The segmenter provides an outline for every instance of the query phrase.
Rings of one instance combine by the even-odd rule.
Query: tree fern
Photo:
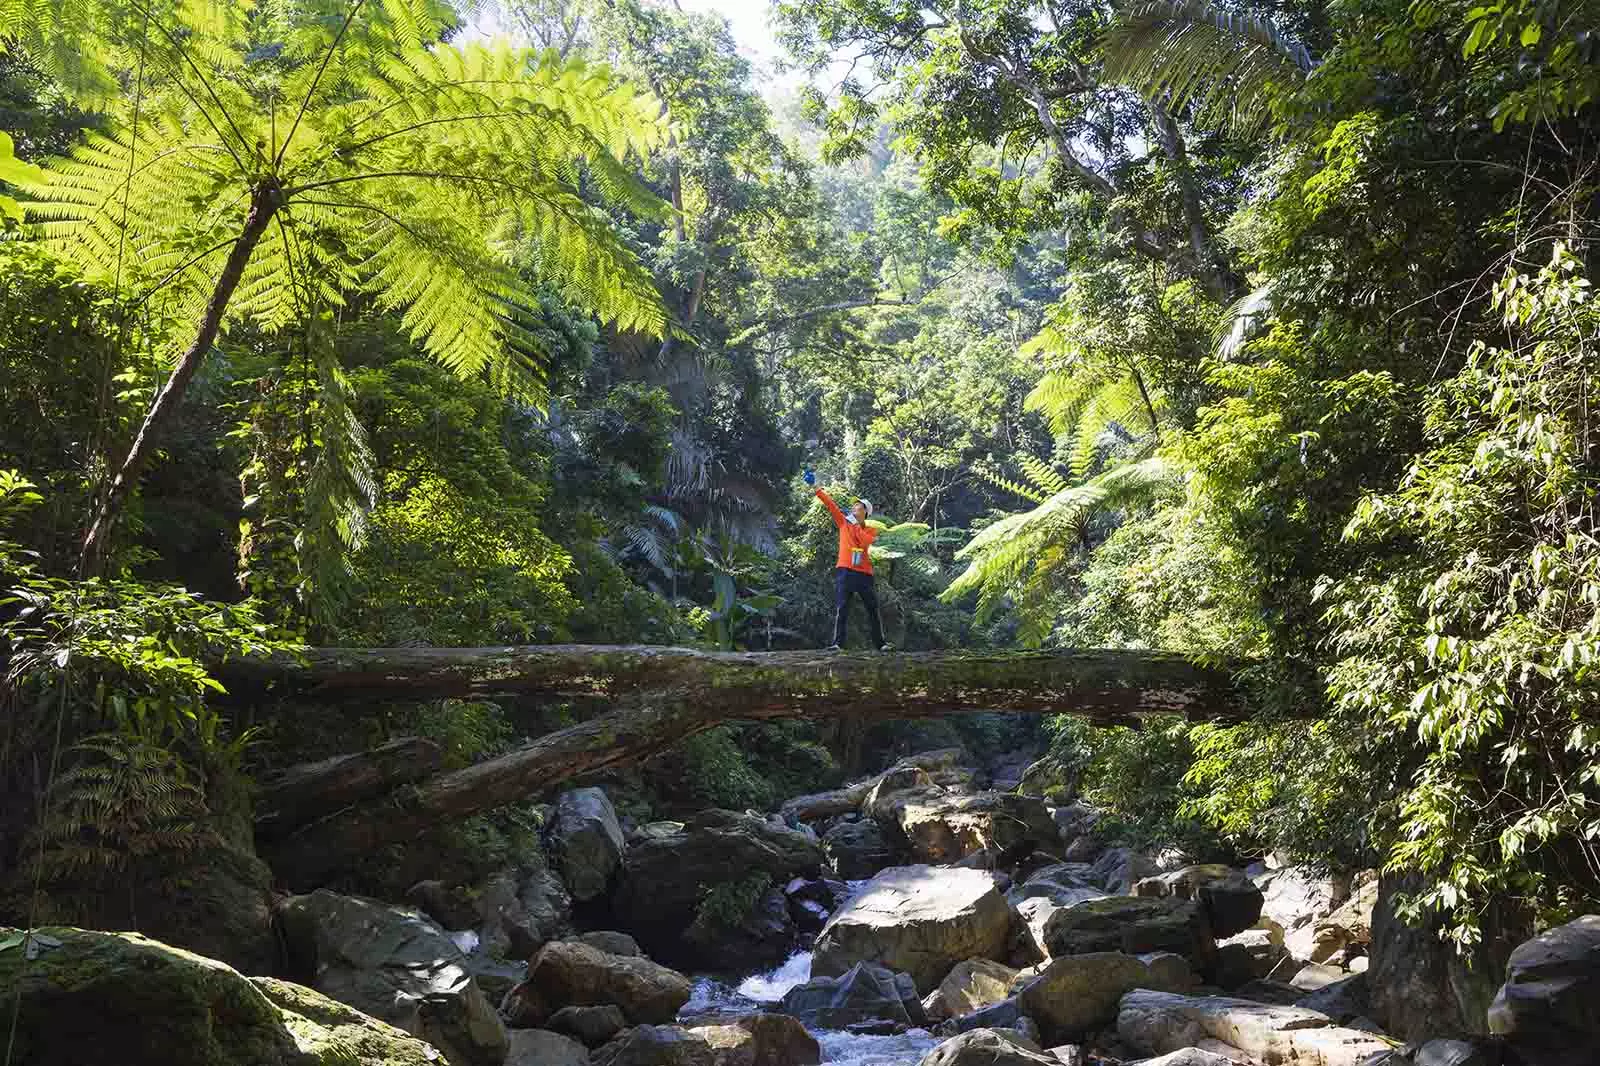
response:
[[[1133,86],[1151,98],[1164,100],[1170,109],[1193,108],[1197,123],[1249,132],[1268,121],[1273,95],[1297,84],[1314,68],[1310,52],[1267,20],[1223,9],[1201,0],[1158,0],[1139,4],[1110,28],[1102,45],[1107,79]]]
[[[1049,633],[1048,599],[1060,588],[1062,578],[1073,559],[1087,520],[1095,513],[1144,502],[1176,484],[1182,474],[1164,458],[1154,457],[1116,466],[1086,482],[1064,488],[1030,510],[1004,517],[978,532],[956,555],[968,565],[941,596],[948,603],[976,593],[978,620],[987,620],[1009,598],[1014,601],[1023,622],[1022,638],[1036,644]]]
[[[133,83],[111,127],[24,185],[36,233],[58,253],[185,326],[173,368],[105,496],[84,548],[93,564],[150,448],[221,329],[241,322],[278,331],[313,308],[338,308],[358,293],[396,311],[417,343],[458,376],[486,376],[509,395],[534,404],[543,401],[545,352],[529,325],[541,283],[624,331],[661,335],[668,321],[649,274],[577,189],[580,181],[617,206],[641,215],[661,217],[667,208],[638,181],[623,160],[653,151],[665,134],[659,105],[597,67],[500,45],[455,47],[437,43],[454,18],[448,8],[418,0],[370,0],[250,6],[192,0],[146,2],[0,0],[0,41],[21,45],[90,101],[118,78]],[[81,43],[75,55],[55,47],[62,39]],[[524,277],[517,264],[533,263],[534,278]]]

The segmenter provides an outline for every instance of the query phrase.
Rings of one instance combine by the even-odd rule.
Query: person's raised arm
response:
[[[836,526],[842,528],[845,523],[845,515],[836,503],[824,489],[817,487],[814,491],[816,496],[824,505],[830,513]]]

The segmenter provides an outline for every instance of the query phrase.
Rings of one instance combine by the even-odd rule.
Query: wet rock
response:
[[[842,897],[827,880],[819,878],[795,878],[785,885],[783,891],[790,917],[801,934],[814,934],[819,932]]]
[[[1312,962],[1326,962],[1339,952],[1353,945],[1364,947],[1371,943],[1373,911],[1379,889],[1375,878],[1366,882],[1354,892],[1350,899],[1315,924],[1311,958]]]
[[[538,1029],[513,1030],[510,1036],[510,1050],[505,1061],[505,1066],[589,1066],[590,1058],[588,1049],[581,1043],[557,1032]]]
[[[1051,913],[1044,928],[1044,942],[1051,958],[1091,952],[1119,951],[1130,955],[1165,951],[1183,955],[1201,969],[1208,969],[1215,948],[1198,903],[1170,898],[1114,897],[1086,901]]]
[[[770,967],[779,964],[791,954],[799,939],[799,932],[781,888],[769,885],[749,908],[730,922],[727,916],[709,908],[703,908],[683,934],[683,943],[692,949],[694,957],[700,964],[714,969],[731,971]]]
[[[1275,1006],[1221,997],[1195,997],[1137,989],[1123,996],[1117,1015],[1117,1036],[1132,1048],[1147,1054],[1162,1054],[1217,1041],[1262,1061],[1294,1063],[1298,1066],[1358,1066],[1371,1056],[1388,1053],[1396,1046],[1389,1040],[1358,1030],[1332,1026],[1327,1016],[1303,1008]]]
[[[706,1040],[686,1029],[672,1025],[640,1025],[622,1031],[615,1038],[591,1053],[591,1066],[718,1066],[714,1051]]]
[[[494,1008],[466,967],[464,957],[448,934],[418,911],[322,890],[288,899],[280,908],[279,919],[293,972],[307,976],[318,991],[426,1040],[459,1066],[500,1066],[508,1046],[507,1034]]]
[[[932,990],[957,962],[973,957],[994,958],[1004,952],[1012,915],[992,876],[981,871],[913,866],[888,869],[871,880],[860,893],[832,917],[817,940],[812,973],[822,976],[838,975],[858,961],[871,961],[911,975],[922,995]]]
[[[921,1059],[918,1066],[1060,1066],[1059,1060],[1042,1052],[1038,1045],[1014,1033],[998,1031],[994,1029],[976,1029],[948,1039]]]
[[[778,1009],[814,1028],[842,1029],[863,1022],[887,1021],[903,1027],[923,1026],[927,1020],[915,986],[909,975],[867,962],[858,962],[840,977],[815,977],[785,994]]]
[[[818,1066],[821,1060],[821,1047],[798,1019],[782,1014],[759,1014],[737,1019],[727,1024],[693,1027],[689,1032],[705,1041],[711,1049],[715,1066]]]
[[[554,1012],[545,1023],[548,1029],[573,1037],[589,1047],[597,1047],[607,1042],[628,1025],[627,1020],[620,1008],[612,1004],[583,1006],[564,1006]]]
[[[708,893],[722,886],[742,886],[760,879],[780,888],[796,876],[814,876],[821,871],[823,856],[817,841],[806,835],[746,814],[712,808],[694,815],[679,832],[638,840],[629,848],[612,902],[616,918],[652,955],[686,965],[704,965],[700,948],[682,935],[694,922]],[[769,954],[781,956],[789,941],[775,942]],[[792,938],[792,925],[781,937]]]
[[[896,865],[899,860],[898,854],[885,837],[877,822],[869,818],[836,824],[824,833],[820,844],[829,864],[840,877],[852,880],[869,878],[886,868]]]
[[[1352,1020],[1370,1013],[1370,1001],[1367,975],[1356,974],[1328,983],[1312,991],[1295,1001],[1295,1005],[1325,1014],[1338,1024],[1349,1024]]]
[[[423,1041],[308,988],[269,978],[247,979],[227,965],[133,933],[110,933],[46,926],[25,946],[21,930],[0,928],[0,1015],[15,1023],[11,1057],[15,1063],[135,1066],[295,1066],[332,1061],[336,1051],[347,1066],[431,1066],[439,1053]]]
[[[599,930],[579,934],[573,939],[608,954],[626,957],[638,957],[644,954],[635,939],[628,934],[612,930]]]
[[[629,1022],[636,1024],[658,1024],[672,1021],[692,993],[688,977],[645,958],[611,955],[577,941],[554,941],[544,946],[530,962],[527,979],[509,994],[501,1009],[514,1026],[541,1027],[560,1007],[614,1004]]]
[[[1519,945],[1511,953],[1505,972],[1506,978],[1489,1009],[1487,1017],[1489,1031],[1503,1037],[1522,1061],[1539,1066],[1574,1066],[1600,1047],[1600,915],[1589,915],[1548,930]]]
[[[626,843],[613,806],[602,789],[591,787],[566,791],[559,796],[555,806],[554,821],[548,835],[559,872],[573,899],[581,902],[598,898],[606,893],[622,861]]]
[[[937,991],[951,1016],[960,1016],[997,1003],[1007,998],[1010,987],[1018,971],[1001,963],[986,959],[976,958],[958,963],[942,980]]]
[[[1169,970],[1153,970],[1149,963],[1132,955],[1115,952],[1095,952],[1054,959],[1041,973],[1022,986],[1015,997],[1021,1012],[1036,1020],[1050,1042],[1067,1042],[1110,1024],[1117,1018],[1119,1000],[1130,990],[1165,985],[1170,988],[1173,976]],[[1186,979],[1180,987],[1189,986]]]

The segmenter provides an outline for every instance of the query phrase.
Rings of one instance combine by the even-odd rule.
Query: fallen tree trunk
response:
[[[315,762],[295,765],[262,781],[256,802],[255,833],[262,840],[285,836],[301,826],[339,809],[389,793],[400,786],[423,780],[440,772],[444,756],[437,743],[418,737],[399,737],[369,751],[331,757]]]
[[[618,697],[616,710],[546,736],[505,755],[418,782],[385,797],[351,805],[278,841],[261,841],[278,875],[296,889],[312,887],[338,866],[447,820],[516,802],[577,776],[642,757],[725,721],[852,715],[875,719],[987,711],[1074,713],[1108,724],[1132,721],[1137,714],[1174,713],[1196,718],[1234,718],[1239,711],[1230,675],[1169,654],[1121,651],[854,654],[806,652],[720,653],[650,647],[553,646],[483,649],[315,650],[300,664],[285,660],[234,663],[220,672],[234,697],[272,692],[321,701],[388,698],[484,697],[509,693]]]

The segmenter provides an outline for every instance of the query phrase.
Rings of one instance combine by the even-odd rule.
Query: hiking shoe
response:
[[[876,649],[880,652],[891,652],[895,650],[893,645],[889,643],[883,643]]]
[[[830,644],[825,650],[829,651],[834,652],[842,651],[841,645],[837,644]]]

